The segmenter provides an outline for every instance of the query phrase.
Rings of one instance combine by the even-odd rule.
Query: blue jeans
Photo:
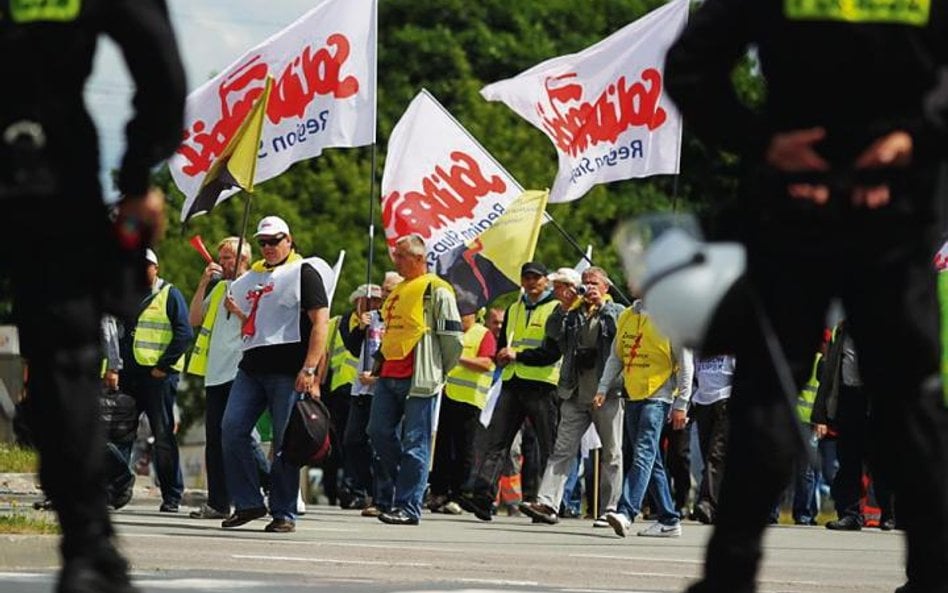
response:
[[[376,505],[383,510],[401,509],[414,518],[420,518],[424,493],[427,485],[432,428],[432,419],[436,397],[408,397],[411,379],[382,379],[378,381],[372,403],[367,431],[374,451],[373,465],[375,472]]]
[[[574,459],[564,487],[564,496],[561,505],[561,511],[567,509],[572,511],[577,515],[581,509],[583,491],[580,479],[580,466],[582,462],[581,451],[579,451]]]
[[[240,370],[232,386],[222,422],[222,441],[227,487],[237,510],[264,507],[264,501],[260,488],[258,465],[255,455],[252,432],[258,419],[266,408],[271,413],[273,432],[272,451],[279,452],[290,414],[299,395],[295,390],[295,379],[294,375],[274,374],[251,374]],[[294,521],[299,487],[299,467],[284,461],[281,456],[274,456],[270,470],[271,487],[269,497],[270,513],[273,518]]]
[[[625,425],[626,437],[632,445],[634,454],[631,466],[624,479],[622,496],[619,502],[618,511],[633,519],[641,509],[644,497],[647,490],[659,508],[655,509],[658,513],[659,522],[668,525],[676,524],[680,519],[671,496],[669,484],[659,449],[661,433],[670,409],[670,404],[657,400],[648,399],[644,400],[628,402],[625,411]]]

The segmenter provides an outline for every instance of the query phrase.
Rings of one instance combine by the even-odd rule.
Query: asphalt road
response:
[[[609,529],[594,529],[588,520],[563,520],[557,526],[534,525],[524,518],[499,517],[485,524],[469,516],[425,515],[420,526],[390,526],[359,516],[357,512],[318,506],[300,518],[294,534],[269,534],[262,531],[266,521],[261,519],[236,530],[222,531],[218,521],[190,520],[184,510],[176,515],[158,513],[156,501],[135,502],[114,515],[122,547],[132,562],[135,581],[148,593],[175,591],[301,592],[384,593],[434,592],[553,591],[568,593],[680,591],[700,574],[703,548],[711,528],[686,521],[683,536],[675,539],[619,538]],[[853,533],[832,532],[820,527],[775,526],[767,530],[765,563],[759,577],[761,592],[892,592],[902,581],[903,538],[899,532],[884,533],[874,529]],[[57,560],[54,536],[0,536],[0,590],[4,593],[35,593],[51,591]],[[0,504],[0,513],[9,511],[9,505]]]

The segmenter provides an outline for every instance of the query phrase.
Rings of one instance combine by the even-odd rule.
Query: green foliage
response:
[[[11,507],[11,512],[7,515],[0,515],[0,533],[9,534],[50,535],[56,535],[61,533],[59,525],[55,519],[55,514],[44,511],[39,512],[21,508],[14,502]]]
[[[38,468],[38,461],[36,452],[31,450],[3,443],[0,443],[0,473],[36,473]]]

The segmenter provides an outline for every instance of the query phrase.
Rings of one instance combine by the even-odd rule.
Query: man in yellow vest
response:
[[[441,402],[430,491],[431,499],[428,505],[432,511],[450,514],[461,514],[461,508],[457,500],[474,462],[474,439],[481,428],[480,415],[487,401],[487,396],[492,384],[494,365],[493,359],[496,352],[496,340],[489,330],[482,324],[476,322],[476,315],[471,304],[458,303],[462,309],[463,349],[458,365],[449,372]]]
[[[631,524],[642,507],[646,491],[650,490],[657,507],[658,521],[637,534],[648,537],[677,537],[681,535],[680,517],[673,500],[660,449],[661,432],[666,422],[670,422],[674,430],[681,430],[686,426],[694,369],[692,353],[673,344],[660,332],[644,309],[644,303],[640,299],[620,315],[615,340],[598,388],[597,399],[604,397],[620,374],[629,400],[625,410],[625,432],[633,453],[632,463],[626,477],[617,511],[607,513],[606,518],[617,534],[624,538],[631,529]]]
[[[198,327],[198,335],[188,363],[187,372],[203,378],[206,398],[205,423],[205,463],[207,479],[207,503],[189,514],[192,519],[224,519],[230,514],[231,498],[227,489],[221,440],[221,425],[227,402],[241,356],[241,327],[244,317],[228,292],[231,282],[245,273],[250,263],[251,249],[249,243],[243,241],[241,258],[237,259],[238,237],[226,237],[217,246],[218,260],[207,264],[190,303],[189,321],[193,327]]]
[[[184,364],[184,355],[194,335],[188,320],[188,305],[178,289],[158,276],[159,268],[157,255],[150,248],[146,253],[147,276],[152,290],[142,301],[137,319],[126,324],[126,332],[122,341],[124,365],[121,376],[121,383],[128,394],[135,398],[139,410],[147,415],[154,438],[154,461],[162,495],[161,512],[177,513],[183,492],[183,482],[179,461],[179,452],[175,435],[174,407],[179,376]]]
[[[264,258],[252,264],[249,271],[231,285],[230,289],[242,317],[243,353],[222,420],[222,442],[228,490],[234,500],[234,512],[220,524],[225,528],[236,527],[265,516],[268,511],[260,490],[258,468],[254,455],[252,431],[264,410],[269,410],[272,423],[272,448],[279,453],[292,410],[301,396],[319,398],[318,367],[325,354],[329,315],[328,285],[335,280],[331,268],[319,257],[304,258],[296,252],[287,222],[276,216],[265,216],[258,224],[255,237]],[[271,463],[269,505],[272,521],[263,529],[270,533],[289,533],[295,531],[300,472],[298,467],[277,455]]]
[[[513,440],[526,419],[530,420],[535,431],[540,452],[537,473],[541,473],[553,448],[557,418],[556,387],[559,379],[560,353],[554,340],[547,341],[547,327],[559,327],[562,315],[557,301],[548,286],[547,268],[539,262],[526,262],[521,269],[522,296],[507,309],[498,345],[497,364],[504,368],[501,379],[504,383],[490,422],[483,450],[464,487],[460,501],[462,506],[481,520],[490,521],[492,517],[492,506],[497,494],[498,481]],[[536,501],[539,478],[524,481],[524,499],[528,502]],[[533,484],[531,491],[526,491],[527,484]]]
[[[417,525],[420,519],[423,497],[427,484],[431,439],[437,397],[444,386],[447,374],[457,363],[462,352],[461,325],[453,290],[449,284],[427,271],[425,243],[419,235],[408,235],[397,240],[392,255],[396,270],[404,279],[388,297],[381,308],[386,327],[379,350],[381,362],[370,413],[368,432],[375,454],[374,462],[377,498],[374,502],[382,512],[378,517],[383,523],[399,525]]]

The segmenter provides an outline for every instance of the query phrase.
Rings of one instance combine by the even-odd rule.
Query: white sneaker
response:
[[[632,522],[625,514],[614,511],[611,511],[606,513],[605,517],[607,522],[614,530],[617,535],[621,537],[626,537],[631,529]]]
[[[680,537],[682,533],[681,525],[678,521],[673,525],[667,525],[657,522],[643,530],[638,532],[637,536],[648,537]]]
[[[306,514],[306,506],[302,496],[301,492],[298,492],[297,506],[297,512],[296,514],[301,516]]]
[[[608,515],[608,511],[604,513],[598,518],[594,520],[593,525],[594,528],[606,528],[610,527],[607,516]]]

